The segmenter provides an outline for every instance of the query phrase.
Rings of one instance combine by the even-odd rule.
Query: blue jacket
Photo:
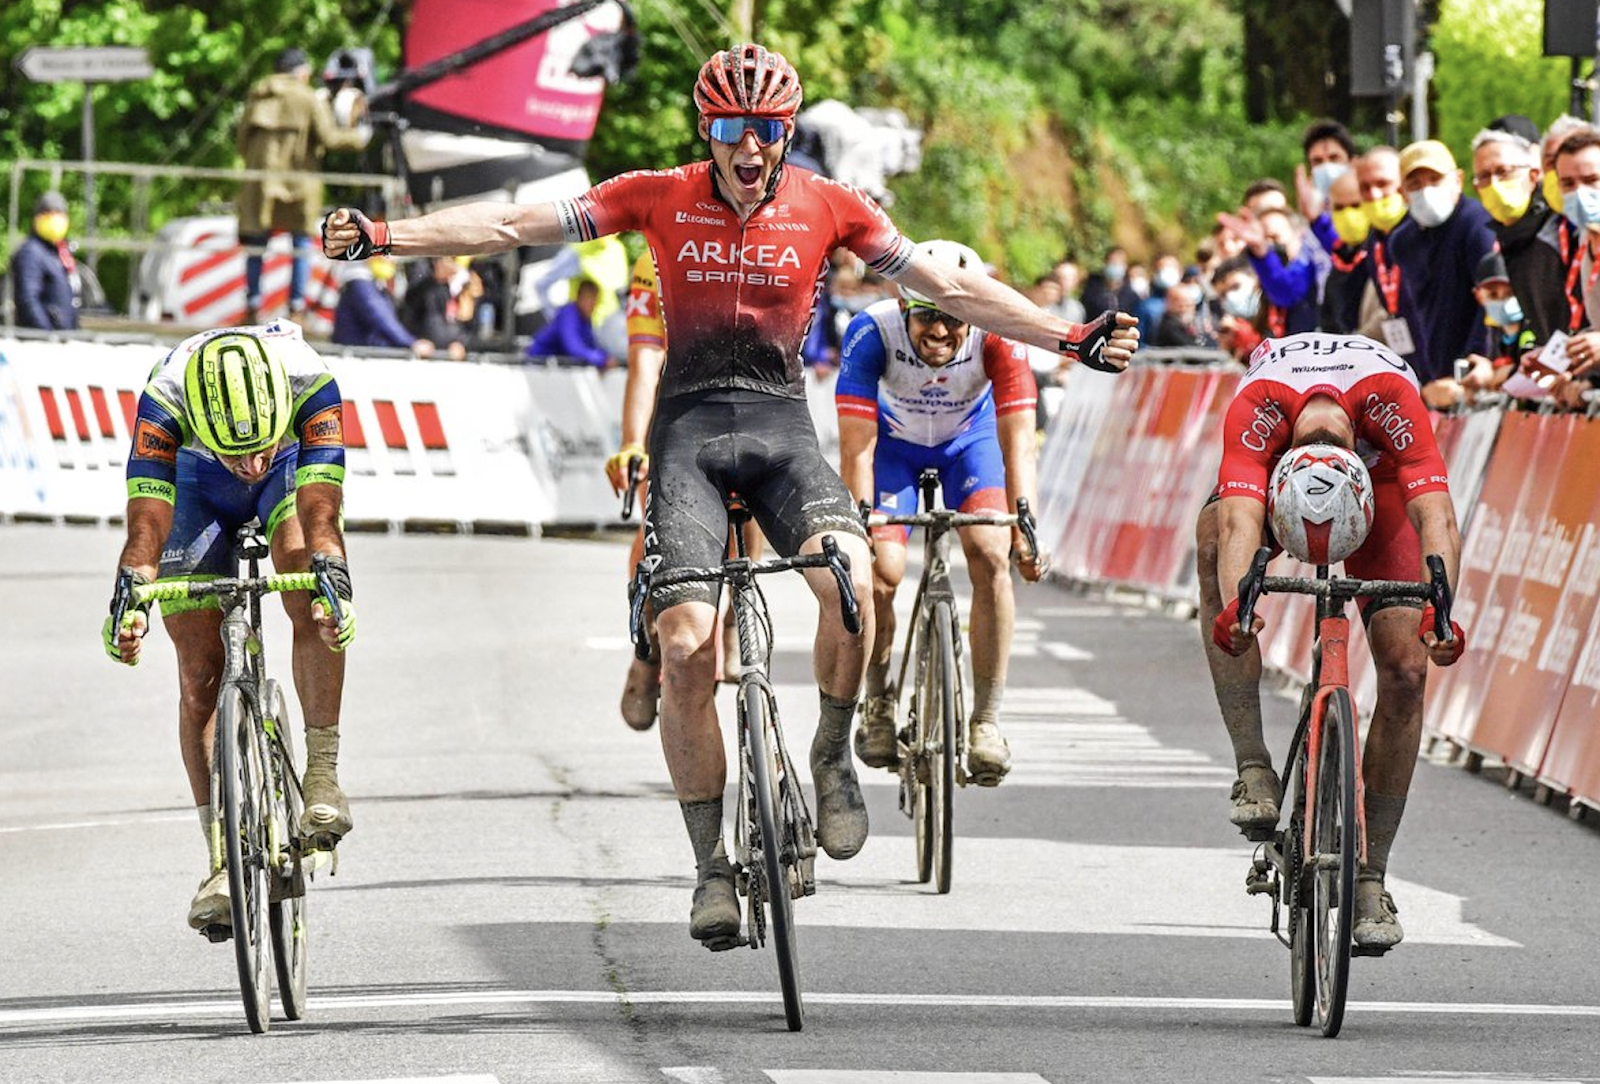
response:
[[[340,294],[331,335],[333,343],[356,346],[410,348],[416,339],[399,321],[393,302],[370,277],[357,277],[347,282]]]
[[[1409,214],[1388,237],[1392,260],[1400,268],[1400,311],[1407,319],[1417,352],[1407,357],[1422,384],[1453,375],[1453,361],[1470,352],[1487,353],[1489,343],[1473,290],[1477,265],[1495,244],[1490,217],[1478,201],[1462,198],[1451,216],[1438,226],[1422,229]]]
[[[575,302],[570,302],[558,308],[550,321],[538,331],[527,349],[527,357],[545,357],[549,356],[574,358],[595,366],[604,366],[609,357],[606,351],[597,345],[594,329],[589,319],[580,312]]]
[[[31,233],[13,255],[10,269],[17,326],[41,329],[74,330],[79,327],[79,315],[70,278],[56,246]]]

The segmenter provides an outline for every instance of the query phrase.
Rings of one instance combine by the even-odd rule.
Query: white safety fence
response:
[[[604,460],[618,447],[624,371],[475,362],[447,362],[346,355],[324,346],[322,350],[341,388],[347,449],[346,518],[351,525],[397,529],[514,530],[602,526],[619,522],[620,504],[603,477]],[[170,347],[157,343],[123,344],[0,337],[0,516],[95,522],[115,520],[126,512],[125,468],[137,399],[152,369]],[[811,381],[812,409],[831,454],[837,450],[831,384]]]

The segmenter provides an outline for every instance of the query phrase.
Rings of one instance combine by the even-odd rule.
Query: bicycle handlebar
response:
[[[641,561],[630,584],[630,634],[637,657],[642,660],[649,657],[649,643],[644,620],[644,611],[650,590],[693,582],[720,582],[739,584],[756,575],[811,568],[828,568],[832,571],[840,592],[842,622],[852,636],[861,633],[860,612],[849,573],[852,566],[848,555],[840,552],[832,535],[825,535],[822,540],[823,553],[757,562],[747,558],[730,559],[719,566],[678,568],[652,574]]]
[[[1345,577],[1322,579],[1265,576],[1265,569],[1272,552],[1269,547],[1262,547],[1256,551],[1249,570],[1238,584],[1239,627],[1249,630],[1260,595],[1271,593],[1297,593],[1343,601],[1363,596],[1392,599],[1414,599],[1431,603],[1435,609],[1435,631],[1442,643],[1450,641],[1450,614],[1453,598],[1441,555],[1429,554],[1425,559],[1431,581],[1360,580]]]
[[[301,590],[316,592],[321,588],[318,572],[279,573],[255,578],[222,578],[200,581],[167,579],[132,588],[131,598],[140,604],[153,602],[212,597],[238,593],[263,594]],[[332,593],[330,584],[327,591],[337,605],[337,596]]]
[[[858,505],[868,529],[882,525],[899,525],[947,530],[975,526],[1017,526],[1023,535],[1029,559],[1036,559],[1039,553],[1035,521],[1026,498],[1018,498],[1016,513],[987,512],[983,513],[965,513],[944,509],[907,514],[890,515],[872,511],[865,500]]]
[[[621,516],[624,521],[632,518],[635,500],[636,490],[644,457],[637,455],[629,457],[626,482],[623,492]]]

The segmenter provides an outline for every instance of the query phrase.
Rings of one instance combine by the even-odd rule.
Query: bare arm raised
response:
[[[418,217],[390,222],[374,222],[354,208],[337,208],[322,222],[323,255],[331,259],[363,260],[375,254],[441,256],[474,255],[503,252],[523,245],[554,244],[566,240],[555,203],[519,204],[500,202],[478,202],[452,207]]]
[[[1137,317],[1126,313],[1107,313],[1085,325],[1068,322],[1037,307],[1023,295],[976,268],[959,267],[918,252],[896,280],[937,303],[940,308],[991,333],[1064,354],[1074,354],[1091,367],[1108,371],[1122,371],[1138,346]]]

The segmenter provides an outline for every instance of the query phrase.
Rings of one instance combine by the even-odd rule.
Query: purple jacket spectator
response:
[[[606,351],[598,345],[590,317],[583,309],[581,301],[572,301],[560,307],[549,322],[535,335],[527,350],[528,357],[545,357],[549,356],[573,358],[597,367],[604,367],[610,359]],[[592,301],[588,307],[592,311]]]
[[[368,275],[349,279],[341,292],[335,315],[332,337],[333,343],[354,346],[410,348],[417,339],[400,322],[391,299]]]

